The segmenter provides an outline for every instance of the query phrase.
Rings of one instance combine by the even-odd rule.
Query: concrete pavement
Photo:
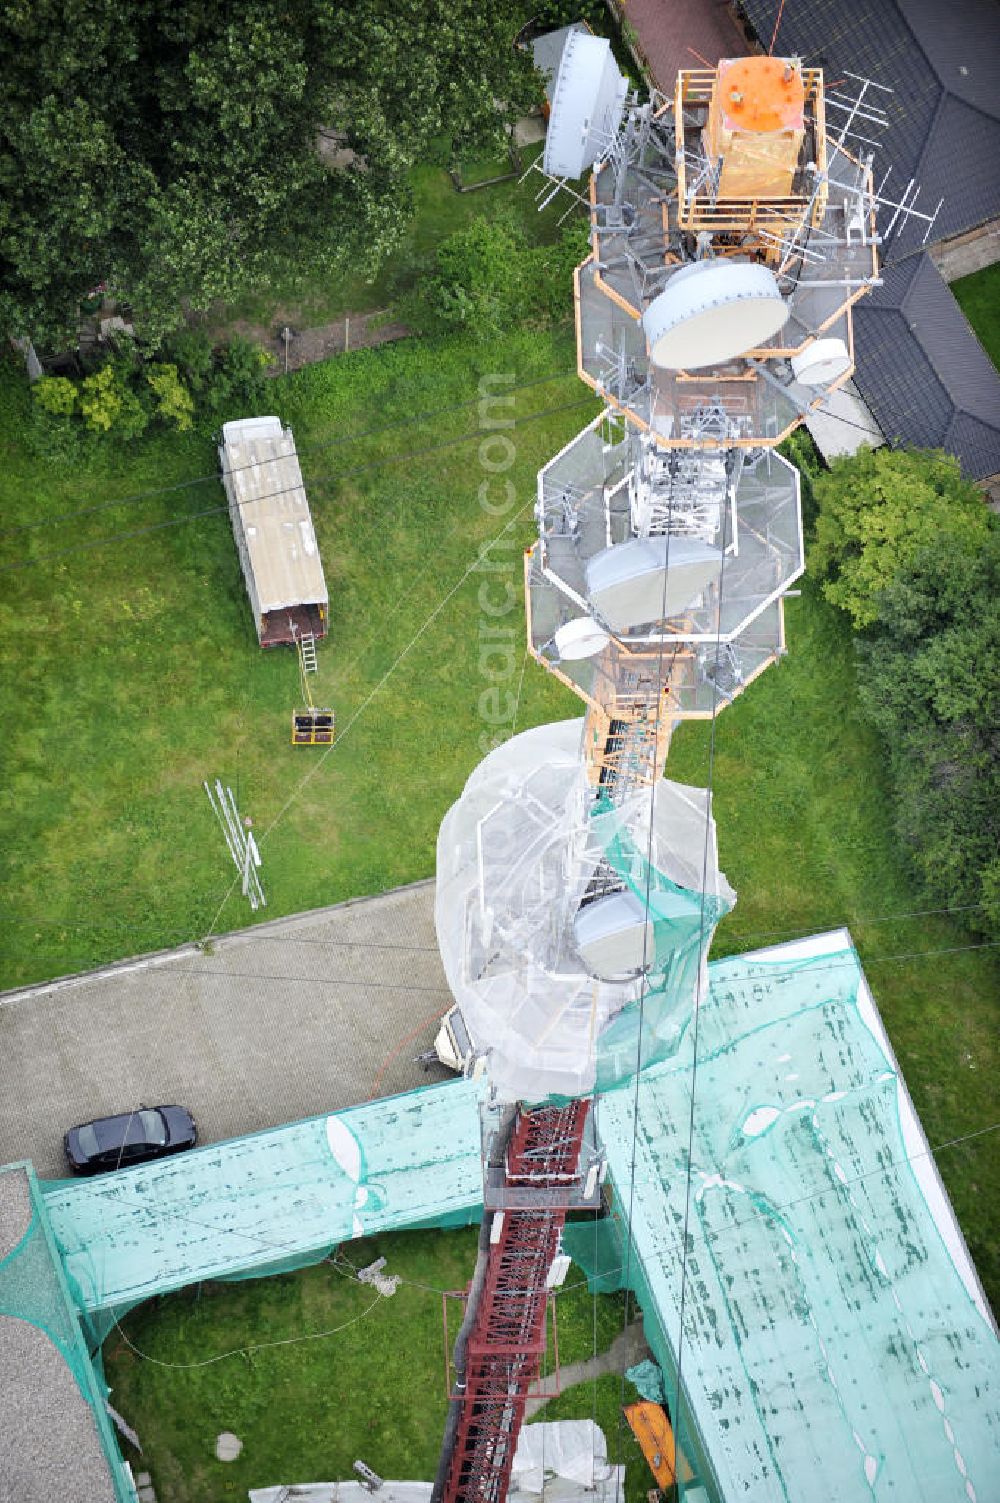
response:
[[[436,1065],[426,1074],[414,1057],[432,1044],[437,1018],[451,1003],[436,944],[433,921],[434,883],[429,881],[215,938],[207,952],[192,945],[43,985],[0,993],[0,1163],[29,1158],[43,1178],[66,1174],[61,1141],[64,1130],[75,1123],[142,1104],[180,1103],[195,1113],[202,1143],[221,1140],[412,1088],[448,1075]]]

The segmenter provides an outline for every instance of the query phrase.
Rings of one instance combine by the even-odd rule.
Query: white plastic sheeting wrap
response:
[[[520,1429],[506,1503],[536,1503],[540,1497],[547,1503],[611,1503],[624,1497],[624,1467],[608,1463],[606,1436],[594,1422],[584,1420],[529,1424]]]
[[[474,1043],[488,1054],[488,1077],[502,1098],[533,1101],[580,1096],[611,1086],[673,1052],[696,1001],[714,924],[736,899],[718,868],[714,826],[706,791],[664,781],[627,795],[618,806],[596,800],[580,758],[582,719],[537,727],[502,744],[477,767],[440,827],[437,856],[436,927],[445,973]],[[593,974],[578,946],[577,918],[582,902],[604,887],[630,893],[648,907],[650,924],[640,971],[608,980]]]
[[[568,1421],[553,1423],[539,1422],[525,1426],[520,1430],[506,1503],[591,1503],[613,1503],[624,1496],[624,1467],[608,1463],[606,1437],[593,1421]],[[385,1481],[375,1494],[355,1479],[337,1483],[326,1482],[269,1487],[249,1490],[250,1503],[372,1503],[373,1497],[379,1503],[429,1503],[433,1484],[419,1481]]]
[[[430,1503],[433,1483],[416,1481],[385,1481],[375,1495],[362,1483],[354,1479],[343,1482],[281,1485],[249,1490],[249,1503],[371,1503],[373,1496],[381,1503]]]

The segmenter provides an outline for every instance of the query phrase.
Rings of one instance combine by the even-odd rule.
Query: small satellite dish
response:
[[[763,344],[783,327],[791,311],[781,295],[776,278],[766,266],[751,262],[720,259],[691,263],[677,271],[643,314],[642,325],[649,343],[651,361],[667,370],[696,369],[721,364]]]
[[[609,634],[588,616],[571,619],[558,628],[553,639],[560,660],[571,661],[589,658],[602,651],[610,639]]]
[[[553,177],[577,179],[604,154],[621,121],[628,84],[616,65],[608,40],[583,32],[571,32],[565,43],[552,92],[551,110],[542,162],[544,171]]]
[[[791,363],[794,376],[799,383],[808,387],[826,386],[844,374],[851,368],[852,362],[846,343],[841,338],[825,338],[816,340],[802,353],[792,358]]]

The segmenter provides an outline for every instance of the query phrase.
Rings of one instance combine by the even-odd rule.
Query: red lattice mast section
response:
[[[455,1351],[456,1376],[444,1452],[435,1489],[435,1503],[504,1503],[529,1388],[538,1375],[545,1346],[546,1283],[569,1206],[578,1203],[579,1164],[589,1101],[577,1100],[565,1107],[519,1108],[507,1142],[501,1195],[505,1208],[485,1215],[480,1258],[487,1251],[484,1277],[479,1269],[470,1294],[470,1307]]]

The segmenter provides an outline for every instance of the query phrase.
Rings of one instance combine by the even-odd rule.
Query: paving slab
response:
[[[434,883],[427,881],[218,937],[204,950],[191,945],[38,986],[0,993],[0,1163],[30,1158],[41,1177],[63,1176],[62,1133],[71,1125],[140,1104],[180,1103],[193,1111],[204,1144],[349,1106],[447,1077],[438,1065],[426,1072],[414,1058],[432,1045],[438,1017],[452,1004],[437,949],[433,920]]]
[[[678,70],[685,69],[714,68],[720,58],[744,55],[749,49],[746,37],[736,22],[733,10],[726,0],[626,0],[622,7],[626,18],[636,33],[640,51],[658,88],[672,99]]]

